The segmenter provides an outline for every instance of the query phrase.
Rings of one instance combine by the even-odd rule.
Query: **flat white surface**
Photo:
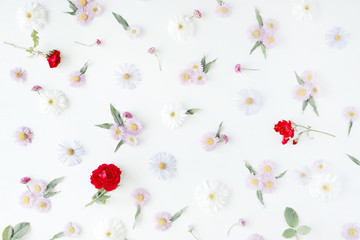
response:
[[[27,239],[48,239],[61,230],[67,221],[78,222],[84,231],[78,239],[93,239],[93,230],[98,220],[110,216],[115,216],[123,220],[128,230],[128,239],[193,239],[185,228],[190,224],[195,226],[194,232],[203,240],[225,240],[227,228],[241,217],[249,223],[245,229],[235,228],[228,239],[246,239],[251,233],[259,233],[269,240],[282,239],[281,234],[287,227],[282,214],[286,206],[294,207],[300,215],[300,223],[312,226],[313,231],[302,239],[341,239],[341,226],[348,222],[360,222],[358,213],[360,169],[346,157],[345,152],[359,157],[360,126],[358,122],[354,123],[351,137],[347,136],[348,123],[343,117],[343,109],[350,104],[359,108],[359,41],[360,3],[354,0],[340,1],[318,0],[318,13],[312,23],[297,21],[291,12],[292,1],[229,0],[232,10],[231,17],[224,19],[215,14],[216,1],[197,0],[98,1],[104,6],[104,14],[86,27],[79,26],[73,17],[63,13],[69,9],[67,1],[38,1],[49,10],[49,22],[40,35],[40,50],[60,49],[63,59],[58,68],[50,70],[44,58],[28,59],[24,51],[0,43],[0,147],[1,151],[0,198],[0,228],[23,221],[31,221],[31,230]],[[305,165],[310,166],[316,159],[325,159],[329,164],[329,172],[339,176],[343,184],[342,195],[335,201],[324,204],[312,200],[306,188],[295,182],[294,171]],[[121,111],[131,111],[144,125],[144,132],[139,136],[140,145],[134,148],[124,145],[117,153],[113,153],[116,144],[107,131],[93,125],[112,121],[108,103],[112,103]],[[23,175],[48,181],[61,176],[67,177],[57,188],[62,193],[52,198],[53,206],[49,213],[40,213],[33,209],[24,209],[18,203],[20,195],[26,188],[18,182]],[[264,195],[266,207],[260,206],[254,191],[247,189],[244,182],[248,172],[243,163],[245,159],[255,166],[263,160],[275,160],[279,173],[287,169],[288,173],[280,182],[278,190],[270,195]],[[101,163],[116,163],[123,171],[121,187],[112,193],[107,205],[96,205],[83,209],[95,191],[89,180],[90,173]],[[279,21],[279,46],[268,51],[268,59],[264,60],[259,48],[249,57],[249,51],[253,44],[247,37],[247,28],[256,22],[254,7],[259,8],[264,19],[273,18]],[[222,211],[210,214],[203,212],[196,204],[194,194],[197,185],[205,179],[218,179],[226,183],[231,191],[230,202]],[[301,115],[301,103],[292,98],[292,92],[297,83],[294,75],[293,71],[313,70],[318,74],[322,95],[317,101],[320,117],[315,116],[310,107]],[[16,10],[24,5],[26,1],[3,0],[0,18],[0,41],[12,42],[21,46],[31,46],[30,33],[20,29],[16,20]],[[281,137],[273,131],[274,124],[280,119],[287,119],[336,134],[335,139],[319,134],[313,135],[315,139],[304,138],[297,146],[281,145]],[[59,89],[65,92],[70,101],[70,106],[60,117],[50,117],[43,114],[39,106],[39,96],[29,90],[35,83],[49,89]],[[204,18],[196,21],[197,29],[195,37],[184,43],[177,43],[167,33],[168,20],[178,14],[191,14],[193,9],[200,9]],[[218,60],[209,73],[209,81],[205,85],[184,87],[178,82],[178,74],[192,62],[201,59],[204,54]],[[160,112],[164,104],[181,101],[189,108],[202,108],[201,112],[188,118],[182,128],[172,131],[162,123]],[[160,151],[170,152],[176,157],[178,170],[175,177],[165,182],[158,181],[149,171],[147,163],[152,155]],[[256,115],[248,117],[237,109],[235,100],[238,90],[251,87],[263,92],[265,99],[264,108]],[[120,90],[113,76],[116,66],[125,62],[134,63],[141,71],[144,80],[134,91]],[[59,143],[79,140],[87,151],[82,164],[72,168],[64,167],[57,158]],[[230,141],[227,145],[220,145],[214,152],[206,152],[201,148],[200,140],[203,133],[216,130],[220,121],[224,121],[223,132],[229,135]],[[154,214],[160,210],[174,213],[185,206],[189,206],[183,216],[166,233],[155,230]],[[328,48],[325,39],[326,32],[334,26],[341,26],[351,35],[347,49],[339,51]],[[131,230],[136,209],[131,194],[136,187],[144,187],[151,193],[152,199],[142,212],[140,221],[135,230]],[[112,15],[112,11],[119,13],[131,24],[142,26],[143,34],[139,39],[130,40]],[[25,148],[15,144],[12,135],[14,130],[23,125],[31,128],[34,133],[33,143]],[[81,88],[69,87],[68,77],[71,72],[79,69],[89,60],[87,83]],[[16,83],[9,76],[10,69],[18,66],[27,70],[28,80],[23,84]],[[160,73],[155,56],[147,55],[147,49],[152,46],[158,47],[163,69]],[[97,38],[103,41],[103,46],[90,48],[74,44],[73,41],[92,42]],[[233,69],[236,63],[262,71],[236,74]]]

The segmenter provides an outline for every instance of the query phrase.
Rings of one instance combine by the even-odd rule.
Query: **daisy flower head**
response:
[[[115,124],[110,127],[110,132],[113,139],[118,141],[121,140],[125,139],[126,135],[126,128],[122,126]]]
[[[321,173],[325,172],[327,170],[328,166],[327,162],[323,161],[325,160],[320,159],[318,160],[317,160],[313,163],[313,167],[314,171]]]
[[[44,193],[46,189],[47,183],[41,180],[33,180],[29,182],[28,185],[29,190],[36,196],[42,196]]]
[[[218,16],[224,17],[228,17],[229,16],[231,12],[231,8],[230,7],[227,3],[223,2],[222,3],[218,5],[216,9],[216,14],[217,12]]]
[[[268,19],[264,21],[263,26],[266,30],[266,31],[270,31],[275,32],[278,30],[278,21],[277,21],[274,19]]]
[[[320,96],[318,95],[321,94],[319,91],[318,85],[316,83],[312,82],[311,83],[307,83],[304,85],[308,85],[306,87],[311,90],[310,96],[316,97]]]
[[[174,104],[171,104],[165,105],[161,113],[164,124],[165,122],[171,129],[175,129],[180,127],[183,123],[187,115],[186,116],[186,111],[187,111],[182,104],[178,103]]]
[[[136,119],[132,118],[130,119],[128,119],[125,124],[126,128],[126,133],[131,135],[134,136],[138,135],[142,132],[143,126],[141,122]]]
[[[264,186],[263,182],[262,181],[261,177],[257,176],[259,175],[249,174],[247,178],[246,179],[246,184],[249,189],[258,190],[262,190]]]
[[[69,166],[69,167],[77,165],[81,163],[81,159],[80,158],[83,154],[84,156],[85,151],[83,147],[78,141],[74,141],[74,144],[71,145],[67,144],[59,144],[59,155],[58,157],[61,162],[67,166]]]
[[[201,141],[202,145],[202,146],[205,150],[206,151],[211,151],[215,149],[220,140],[216,135],[215,133],[209,133],[211,132],[204,134]]]
[[[27,74],[26,70],[25,70],[21,68],[15,68],[10,71],[10,75],[12,79],[19,83],[21,83],[25,82],[27,78]]]
[[[353,122],[354,121],[358,119],[359,117],[359,111],[354,107],[351,106],[344,109],[344,117],[348,120]]]
[[[194,83],[198,85],[203,85],[208,80],[207,75],[205,72],[201,71],[194,71],[193,78]]]
[[[305,83],[309,83],[316,82],[317,80],[317,76],[315,72],[308,70],[306,71],[304,71],[301,76],[301,78]]]
[[[260,174],[269,175],[274,175],[275,165],[275,163],[271,161],[263,161],[259,166],[258,171]]]
[[[109,219],[100,220],[97,224],[94,234],[96,240],[126,240],[126,230],[125,226],[121,220],[113,218],[107,218]]]
[[[125,135],[125,143],[131,146],[137,146],[138,144],[138,140],[132,135]]]
[[[190,66],[192,70],[197,71],[203,71],[203,69],[202,65],[200,61],[194,61]]]
[[[68,222],[65,226],[63,231],[65,236],[68,237],[76,237],[80,235],[81,229],[79,225],[75,223],[71,222]]]
[[[190,69],[185,69],[187,70],[182,71],[179,76],[180,80],[183,85],[188,85],[194,82],[194,70]]]
[[[23,207],[27,208],[31,208],[34,204],[36,200],[36,195],[31,192],[28,191],[24,193],[20,196],[20,203]]]
[[[141,33],[141,28],[139,26],[135,25],[130,25],[126,31],[129,37],[132,39],[139,37],[139,36]]]
[[[271,48],[272,48],[278,44],[278,41],[277,36],[276,36],[274,31],[267,31],[262,35],[261,40],[261,41],[265,46],[265,47],[270,49]]]
[[[150,169],[153,173],[155,175],[161,180],[163,181],[168,179],[171,177],[173,177],[177,169],[176,168],[176,160],[172,154],[164,152],[160,152],[155,154],[151,157],[149,164]]]
[[[70,86],[75,87],[79,87],[84,85],[86,80],[86,77],[84,73],[83,75],[80,71],[76,71],[72,73],[69,78]]]
[[[38,198],[35,204],[37,209],[41,212],[46,212],[50,211],[51,207],[51,203],[50,199],[41,197],[39,198]]]
[[[177,16],[169,22],[168,27],[168,31],[171,36],[172,37],[177,40],[181,40],[184,41],[189,39],[194,36],[195,28],[194,24],[192,21],[189,17],[182,15],[181,16]]]
[[[256,42],[256,41],[260,41],[263,37],[263,36],[265,33],[264,29],[261,26],[257,25],[253,25],[253,26],[249,28],[248,33],[249,38],[253,41]]]
[[[26,29],[39,31],[39,30],[43,29],[47,21],[47,11],[43,6],[36,2],[29,2],[22,8],[18,10],[17,18],[19,23],[22,28]]]
[[[40,92],[41,100],[41,106],[43,111],[47,114],[56,116],[63,112],[67,107],[68,105],[68,100],[66,96],[62,91],[58,90],[43,90]]]
[[[251,234],[253,235],[249,236],[248,240],[265,240],[264,237],[258,234]]]
[[[221,209],[228,203],[229,197],[229,191],[227,186],[222,182],[218,180],[209,180],[207,181],[203,181],[198,187],[196,193],[196,199],[198,204],[200,208],[206,211],[217,211]]]
[[[260,181],[262,181],[264,185],[262,191],[262,192],[267,193],[272,193],[276,190],[277,186],[277,179],[273,176],[267,175],[263,175],[261,176],[262,180]]]
[[[125,64],[120,65],[116,70],[115,73],[116,80],[119,82],[120,86],[124,89],[134,89],[139,83],[142,80],[140,72],[134,65],[125,63]]]
[[[148,191],[142,188],[139,188],[135,190],[132,195],[135,200],[136,205],[142,207],[146,205],[150,199],[150,195]]]
[[[156,225],[156,229],[160,231],[165,231],[169,229],[172,225],[172,221],[171,220],[172,216],[169,213],[165,212],[160,212],[155,215],[155,219],[157,224]]]
[[[312,21],[313,19],[313,15],[316,10],[316,8],[313,2],[313,0],[293,0],[293,8],[292,10],[294,15],[300,20],[308,21]]]
[[[355,240],[360,239],[360,228],[357,224],[353,223],[346,223],[342,228],[342,230],[341,235],[342,235],[344,239],[349,240]]]
[[[304,185],[307,185],[311,179],[312,173],[310,168],[306,167],[303,168],[299,170],[296,170],[295,172],[296,176],[295,174],[297,181],[298,179],[298,182]]]
[[[309,191],[311,196],[321,202],[327,202],[333,200],[335,200],[339,195],[341,190],[341,186],[340,182],[337,177],[329,174],[319,174],[321,175],[314,176],[309,184]]]
[[[347,45],[349,37],[349,34],[344,31],[341,27],[335,27],[328,31],[328,32],[326,36],[327,43],[330,48],[334,48],[339,50],[345,48]]]
[[[263,105],[264,101],[262,93],[256,90],[252,89],[243,89],[239,91],[238,96],[237,104],[240,111],[245,111],[243,112],[247,115],[251,115],[255,114],[260,111]]]
[[[305,101],[310,98],[312,91],[309,87],[309,86],[304,84],[302,85],[298,85],[294,88],[294,92],[293,94],[295,99],[297,99],[299,101]]]
[[[74,2],[75,6],[79,9],[80,8],[87,8],[90,4],[91,2],[92,4],[93,0],[75,0]]]
[[[78,8],[78,13],[76,14],[76,18],[78,22],[81,26],[85,26],[89,24],[93,19],[94,18],[94,14],[92,13],[90,9],[86,8]]]
[[[94,1],[91,2],[87,5],[89,5],[88,7],[94,16],[100,16],[102,14],[103,10],[102,6],[98,3]]]
[[[14,136],[16,143],[17,143],[21,146],[26,146],[32,142],[33,134],[33,132],[29,129],[31,128],[25,127],[20,127],[14,132]]]

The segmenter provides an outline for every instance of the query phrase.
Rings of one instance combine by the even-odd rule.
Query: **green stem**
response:
[[[154,54],[157,58],[160,71],[162,71],[160,60],[157,54]]]
[[[104,190],[102,190],[102,192],[94,199],[89,203],[85,205],[85,207],[89,206],[93,204],[95,202],[101,197],[108,192]]]
[[[12,46],[16,48],[23,49],[27,51],[29,50],[29,49],[22,47],[16,45],[11,43],[5,42],[2,43]],[[46,56],[43,52],[39,51],[31,50],[30,54],[31,53],[33,55],[37,54],[38,55],[42,55],[40,56],[46,57]]]
[[[227,233],[227,236],[229,236],[230,232],[233,228],[234,227],[237,225],[238,225],[238,223],[234,223],[236,224],[233,224],[230,228]]]
[[[191,230],[190,232],[191,234],[195,239],[200,240],[197,236],[196,238],[196,236]]]
[[[295,236],[297,240],[299,240],[299,238],[297,234]]]
[[[245,68],[241,68],[244,70],[257,71],[261,71],[259,69]]]
[[[309,132],[311,131],[320,133],[325,134],[330,136],[335,137],[335,135],[321,131],[312,129],[309,127],[304,126],[302,125],[298,125],[294,123],[293,123],[295,127],[301,127],[306,129],[308,130],[302,132]]]

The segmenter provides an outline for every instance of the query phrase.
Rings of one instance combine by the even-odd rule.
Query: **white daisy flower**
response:
[[[311,179],[311,177],[312,173],[310,168],[306,167],[303,168],[295,171],[295,175],[298,182],[304,185],[307,185]]]
[[[344,111],[344,117],[348,120],[353,122],[354,121],[358,119],[359,117],[359,112],[355,107],[349,106],[351,107],[347,107]]]
[[[149,165],[150,169],[153,173],[155,175],[161,180],[166,180],[174,175],[176,171],[176,160],[172,154],[164,152],[159,152],[152,156],[150,160]]]
[[[68,104],[68,100],[64,93],[62,91],[58,90],[43,90],[40,92],[41,100],[42,98],[41,103],[42,110],[46,113],[50,115],[58,115],[64,111],[67,108]]]
[[[331,29],[326,36],[327,43],[330,48],[341,49],[345,48],[348,42],[349,36],[341,27],[335,27]]]
[[[313,163],[313,167],[314,171],[315,171],[319,173],[323,173],[327,170],[328,166],[327,162],[323,161],[325,160],[320,159],[318,160],[317,160]]]
[[[125,64],[120,65],[115,71],[115,75],[116,79],[122,88],[127,89],[134,89],[138,83],[142,80],[140,72],[134,65],[125,63]]]
[[[184,120],[186,117],[187,116],[186,113],[187,110],[184,108],[182,104],[177,103],[175,104],[171,104],[165,105],[161,113],[164,124],[165,122],[171,129],[175,129],[178,128],[183,124]]]
[[[252,89],[243,89],[239,91],[237,103],[238,103],[238,107],[242,112],[243,110],[246,115],[252,115],[257,113],[262,108],[264,100],[262,95],[259,91]]]
[[[184,41],[187,40],[193,36],[195,31],[194,23],[192,21],[189,17],[183,15],[181,16],[177,16],[172,20],[169,22],[168,27],[168,31],[171,36],[175,39]]]
[[[31,2],[26,4],[23,8],[19,9],[18,10],[17,18],[19,23],[22,28],[26,29],[39,31],[39,30],[43,29],[47,21],[47,10],[37,2]]]
[[[312,197],[322,202],[326,202],[328,201],[335,200],[339,195],[341,190],[341,186],[340,182],[337,177],[329,174],[322,174],[313,177],[309,185],[309,191]]]
[[[84,148],[83,147],[78,141],[74,141],[74,144],[70,145],[66,144],[59,144],[59,155],[58,157],[61,162],[66,165],[70,167],[73,166],[80,164],[81,162],[80,156],[82,156],[85,152]]]
[[[316,8],[313,2],[313,0],[294,0],[293,5],[293,13],[298,19],[306,21],[312,21],[313,19],[313,15],[316,10]]]
[[[108,218],[110,219],[106,219],[99,221],[95,229],[94,235],[96,240],[125,240],[126,238],[126,230],[125,226],[121,220],[113,218]]]
[[[131,25],[131,27],[130,25],[126,31],[129,37],[131,38],[135,38],[139,37],[139,36],[141,33],[142,32],[140,27],[136,25]]]
[[[206,181],[203,181],[198,187],[196,193],[196,199],[200,208],[201,208],[206,211],[217,211],[221,209],[228,203],[229,197],[229,191],[226,185],[220,181],[218,180],[210,180]]]

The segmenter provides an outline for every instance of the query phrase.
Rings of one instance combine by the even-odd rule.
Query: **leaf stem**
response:
[[[229,229],[227,233],[227,236],[229,236],[231,230],[237,225],[239,224],[237,223],[236,223],[232,225]]]
[[[200,240],[197,236],[196,238],[196,236],[191,230],[190,232],[191,234],[195,239]]]
[[[320,133],[325,134],[330,136],[335,137],[335,135],[325,132],[317,130],[311,129],[311,127],[308,127],[301,125],[296,124],[292,122],[293,123],[295,127],[301,127],[307,129],[306,131],[301,132],[301,133],[305,132],[309,132],[311,131]]]
[[[157,57],[159,68],[160,71],[162,71],[160,60],[157,54],[155,53],[154,55]]]
[[[103,189],[102,188],[102,192],[94,199],[89,203],[85,205],[85,207],[89,206],[93,204],[95,202],[105,194],[108,192],[106,191]]]

